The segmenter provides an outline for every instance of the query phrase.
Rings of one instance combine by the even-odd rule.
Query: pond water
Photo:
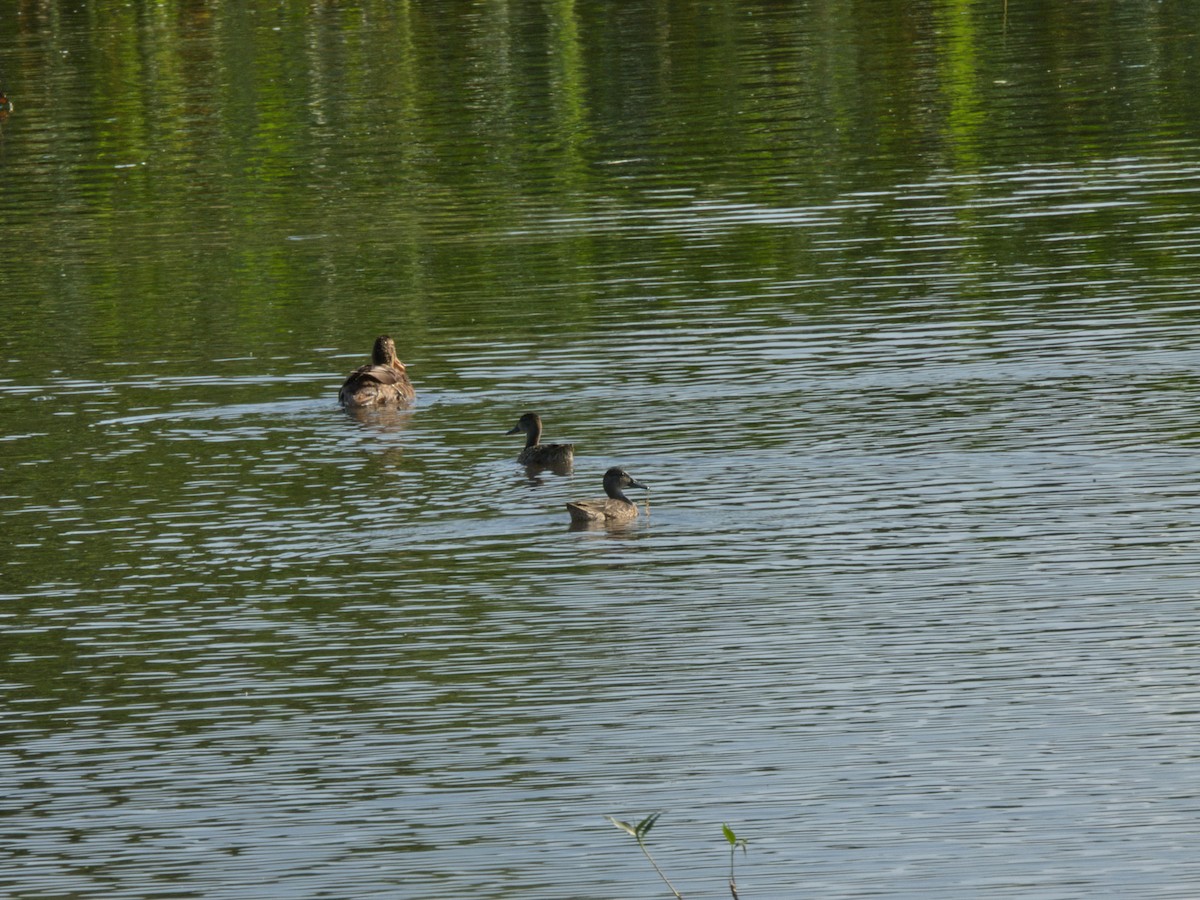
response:
[[[606,821],[663,812],[648,846],[684,896],[728,896],[724,821],[750,844],[736,862],[740,897],[1183,897],[1195,895],[1200,726],[1200,426],[1200,25],[1168,4],[875,3],[582,3],[1,4],[0,85],[14,104],[0,125],[3,329],[0,339],[0,798],[0,892],[15,898],[669,897],[632,840]],[[336,406],[337,387],[381,332],[394,335],[419,392],[414,408],[352,417]],[[570,531],[565,502],[599,495],[602,472],[619,463],[648,486],[637,521],[623,528]],[[570,473],[526,471],[507,432],[528,409],[543,415],[547,440],[576,442]]]

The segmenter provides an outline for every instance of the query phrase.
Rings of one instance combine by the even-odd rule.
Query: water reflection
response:
[[[561,477],[572,475],[574,471],[573,462],[564,464],[538,465],[526,465],[522,467],[530,484],[544,484],[546,480],[544,476],[549,474]]]
[[[813,8],[579,3],[569,7],[327,7],[295,17],[276,7],[22,7],[5,78],[32,99],[3,124],[6,331],[0,361],[0,642],[5,734],[0,792],[8,801],[0,893],[32,896],[652,896],[661,886],[601,816],[666,810],[653,838],[685,894],[722,889],[721,820],[751,839],[738,879],[753,897],[833,896],[1172,895],[1200,881],[1194,852],[1195,727],[1198,463],[1194,318],[1200,173],[1191,79],[1171,46],[1192,27],[1181,10],[1015,9],[980,2],[883,15],[874,6]],[[419,376],[415,408],[340,411],[336,391],[367,333],[392,332]],[[632,523],[571,534],[566,502],[598,494],[601,474],[616,464],[647,480],[655,498]],[[573,467],[525,469],[503,428],[531,408],[577,446]]]
[[[383,406],[353,407],[342,407],[342,412],[348,417],[368,429],[386,433],[396,434],[401,432],[408,427],[414,414],[411,408],[387,405]]]

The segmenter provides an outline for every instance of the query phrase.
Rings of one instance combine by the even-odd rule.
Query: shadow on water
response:
[[[415,413],[415,409],[411,407],[402,408],[394,406],[379,406],[363,408],[346,408],[342,410],[347,417],[368,428],[387,433],[399,433],[406,429],[410,423]]]
[[[548,474],[561,477],[571,476],[574,472],[574,466],[572,462],[543,465],[538,464],[521,466],[530,484],[545,484],[544,476]]]
[[[570,521],[567,530],[571,532],[590,532],[616,538],[635,536],[637,532],[647,531],[651,525],[647,510],[647,515],[630,521],[620,522]]]

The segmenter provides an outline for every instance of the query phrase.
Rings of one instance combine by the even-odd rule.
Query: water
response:
[[[0,74],[17,107],[2,126],[5,330],[0,365],[0,690],[3,694],[0,889],[12,897],[668,897],[632,841],[604,820],[664,811],[649,846],[685,897],[725,895],[725,821],[751,844],[737,862],[741,897],[1191,896],[1196,866],[1198,519],[1196,286],[1200,243],[1200,145],[1186,107],[1197,94],[1172,50],[1195,26],[1133,3],[1113,13],[999,10],[983,4],[925,6],[905,18],[817,5],[472,7],[175,9],[23,10]],[[336,387],[382,331],[394,334],[420,394],[414,409],[356,418],[336,408]],[[626,528],[570,532],[564,502],[594,495],[613,463],[650,485],[638,520]],[[572,473],[528,472],[514,463],[522,439],[504,434],[527,409],[545,418],[547,440],[577,443]]]

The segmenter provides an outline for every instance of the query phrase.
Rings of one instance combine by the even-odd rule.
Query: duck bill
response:
[[[631,478],[629,484],[629,486],[638,488],[648,490],[648,486],[641,482]]]
[[[518,426],[515,426],[504,434],[508,435],[512,435],[522,433],[522,429]]]

